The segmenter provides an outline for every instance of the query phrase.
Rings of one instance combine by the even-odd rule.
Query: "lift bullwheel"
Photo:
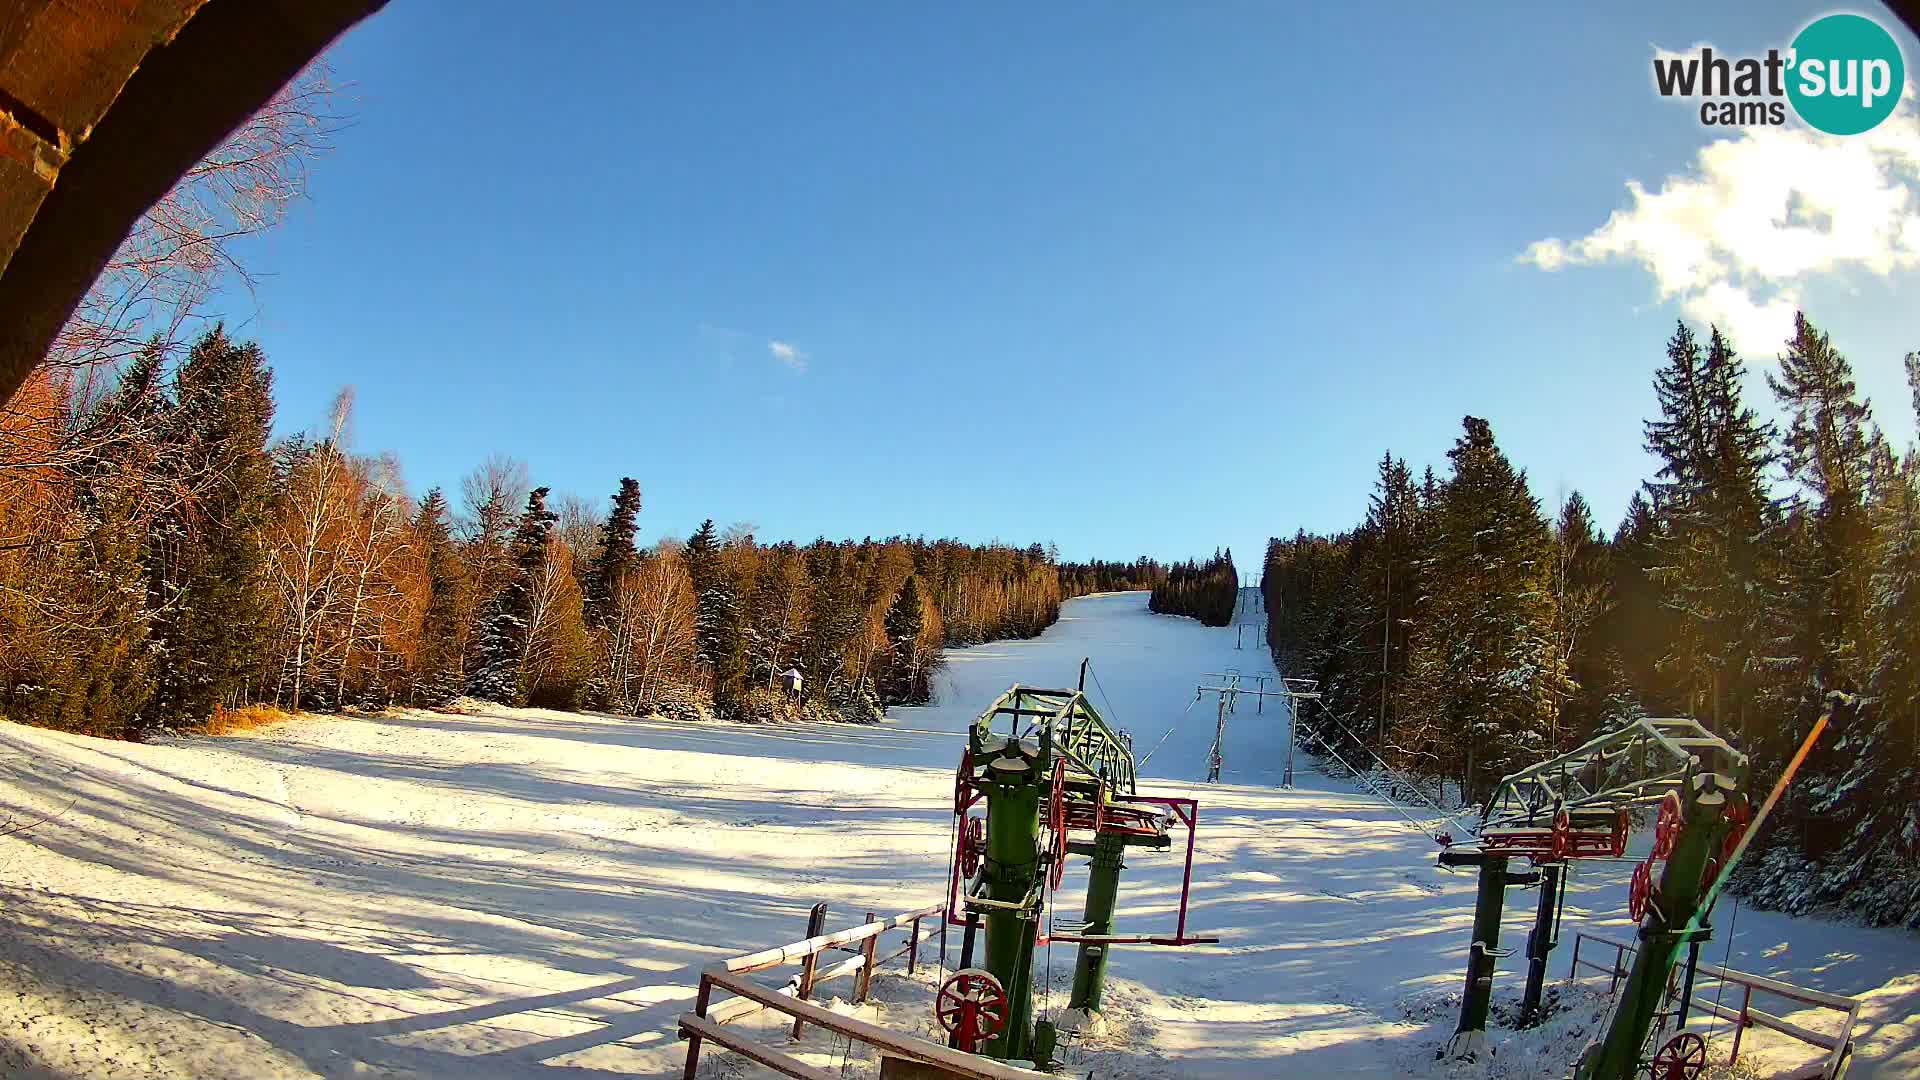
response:
[[[939,988],[935,1004],[936,1020],[949,1035],[955,1047],[970,1053],[977,1052],[980,1044],[1001,1032],[1005,1028],[1008,1000],[1006,991],[1000,980],[987,970],[967,967],[950,976]]]
[[[1699,1033],[1684,1031],[1677,1034],[1658,1051],[1642,1070],[1642,1075],[1651,1080],[1697,1080],[1705,1071],[1708,1053],[1705,1039]]]
[[[965,818],[965,825],[960,831],[957,854],[960,873],[963,880],[970,880],[978,870],[986,848],[985,819],[975,816]]]

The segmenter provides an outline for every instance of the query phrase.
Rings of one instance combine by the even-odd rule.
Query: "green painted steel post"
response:
[[[1464,997],[1456,1030],[1442,1055],[1457,1060],[1478,1060],[1485,1043],[1493,981],[1496,965],[1508,864],[1506,855],[1484,855],[1481,867]]]
[[[1561,879],[1567,865],[1563,863],[1549,863],[1541,867],[1540,895],[1534,924],[1527,941],[1528,970],[1523,997],[1520,1026],[1531,1027],[1541,1020],[1544,985],[1550,952],[1557,943],[1556,909],[1561,889]]]
[[[1085,908],[1086,934],[1094,936],[1113,934],[1114,915],[1120,872],[1124,867],[1125,839],[1123,834],[1108,830],[1097,837],[1091,864]],[[1100,942],[1082,942],[1079,947],[1069,1007],[1091,1014],[1099,1012],[1111,945]]]
[[[1717,802],[1683,797],[1683,826],[1662,872],[1648,912],[1639,929],[1639,945],[1627,980],[1622,984],[1606,1034],[1577,1065],[1576,1080],[1631,1080],[1639,1071],[1645,1045],[1679,951],[1690,937],[1685,931],[1704,897],[1702,878],[1708,861],[1718,851],[1726,829],[1723,796]]]
[[[1038,859],[1040,793],[1038,761],[1029,759],[1025,770],[1010,770],[1006,777],[995,775],[988,780],[987,857],[983,896],[994,901],[1019,905],[1038,892],[1041,870]],[[985,917],[985,967],[1002,983],[1008,998],[1006,1024],[1001,1034],[987,1044],[987,1053],[1002,1060],[1026,1057],[1031,1035],[1031,957],[1038,913],[990,908]]]

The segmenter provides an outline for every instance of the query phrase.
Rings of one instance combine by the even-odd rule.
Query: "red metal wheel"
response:
[[[1669,792],[1662,801],[1656,825],[1652,858],[1665,859],[1670,856],[1677,841],[1682,822],[1682,807],[1678,793]]]
[[[1613,833],[1611,851],[1613,856],[1617,858],[1624,855],[1627,847],[1631,829],[1631,817],[1627,808],[1623,807],[1618,810]]]
[[[959,842],[958,859],[962,879],[971,879],[979,867],[981,858],[985,851],[985,822],[983,818],[969,816],[966,820],[966,826],[961,830]]]
[[[1750,825],[1751,807],[1744,799],[1737,799],[1728,806],[1726,817],[1730,825],[1722,844],[1721,859],[1722,863],[1730,863],[1735,851]]]
[[[1695,1032],[1684,1031],[1677,1034],[1656,1053],[1650,1063],[1650,1070],[1657,1080],[1694,1080],[1704,1072],[1707,1062],[1707,1047],[1705,1039]]]
[[[1050,842],[1052,864],[1049,870],[1049,888],[1057,890],[1063,880],[1067,854],[1067,837],[1064,770],[1065,761],[1057,761],[1053,779],[1050,814],[1051,833]]]
[[[954,806],[956,816],[964,816],[974,800],[976,789],[973,781],[971,752],[970,748],[964,751],[957,773]]]
[[[1630,879],[1629,902],[1629,914],[1636,924],[1640,923],[1646,914],[1652,890],[1652,880],[1651,861],[1637,864]]]
[[[936,1020],[954,1039],[957,1048],[975,1053],[979,1043],[999,1033],[1005,1026],[1007,996],[1004,987],[996,977],[984,969],[968,968],[954,973],[939,987],[935,1004]]]
[[[1562,806],[1555,815],[1550,836],[1550,850],[1552,858],[1557,861],[1564,861],[1572,852],[1574,845],[1569,811]]]

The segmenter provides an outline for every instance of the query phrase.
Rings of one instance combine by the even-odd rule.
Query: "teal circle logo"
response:
[[[1855,14],[1833,14],[1811,22],[1793,39],[1787,94],[1798,115],[1815,129],[1835,135],[1854,135],[1870,130],[1892,113],[1903,92],[1905,77],[1903,57],[1893,37],[1873,20]]]

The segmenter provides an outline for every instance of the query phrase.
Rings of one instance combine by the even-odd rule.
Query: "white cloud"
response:
[[[1856,270],[1879,276],[1920,267],[1920,111],[1910,82],[1898,110],[1870,132],[1848,137],[1829,136],[1800,125],[1789,109],[1790,127],[1751,127],[1702,147],[1686,170],[1649,186],[1629,180],[1630,202],[1594,231],[1571,242],[1552,237],[1533,243],[1518,259],[1545,271],[1612,261],[1640,264],[1652,274],[1661,300],[1677,299],[1687,317],[1720,325],[1744,350],[1771,352],[1787,337],[1805,285],[1817,275]]]
[[[791,343],[779,340],[769,340],[768,351],[773,358],[798,374],[807,370],[810,354],[800,349]]]

